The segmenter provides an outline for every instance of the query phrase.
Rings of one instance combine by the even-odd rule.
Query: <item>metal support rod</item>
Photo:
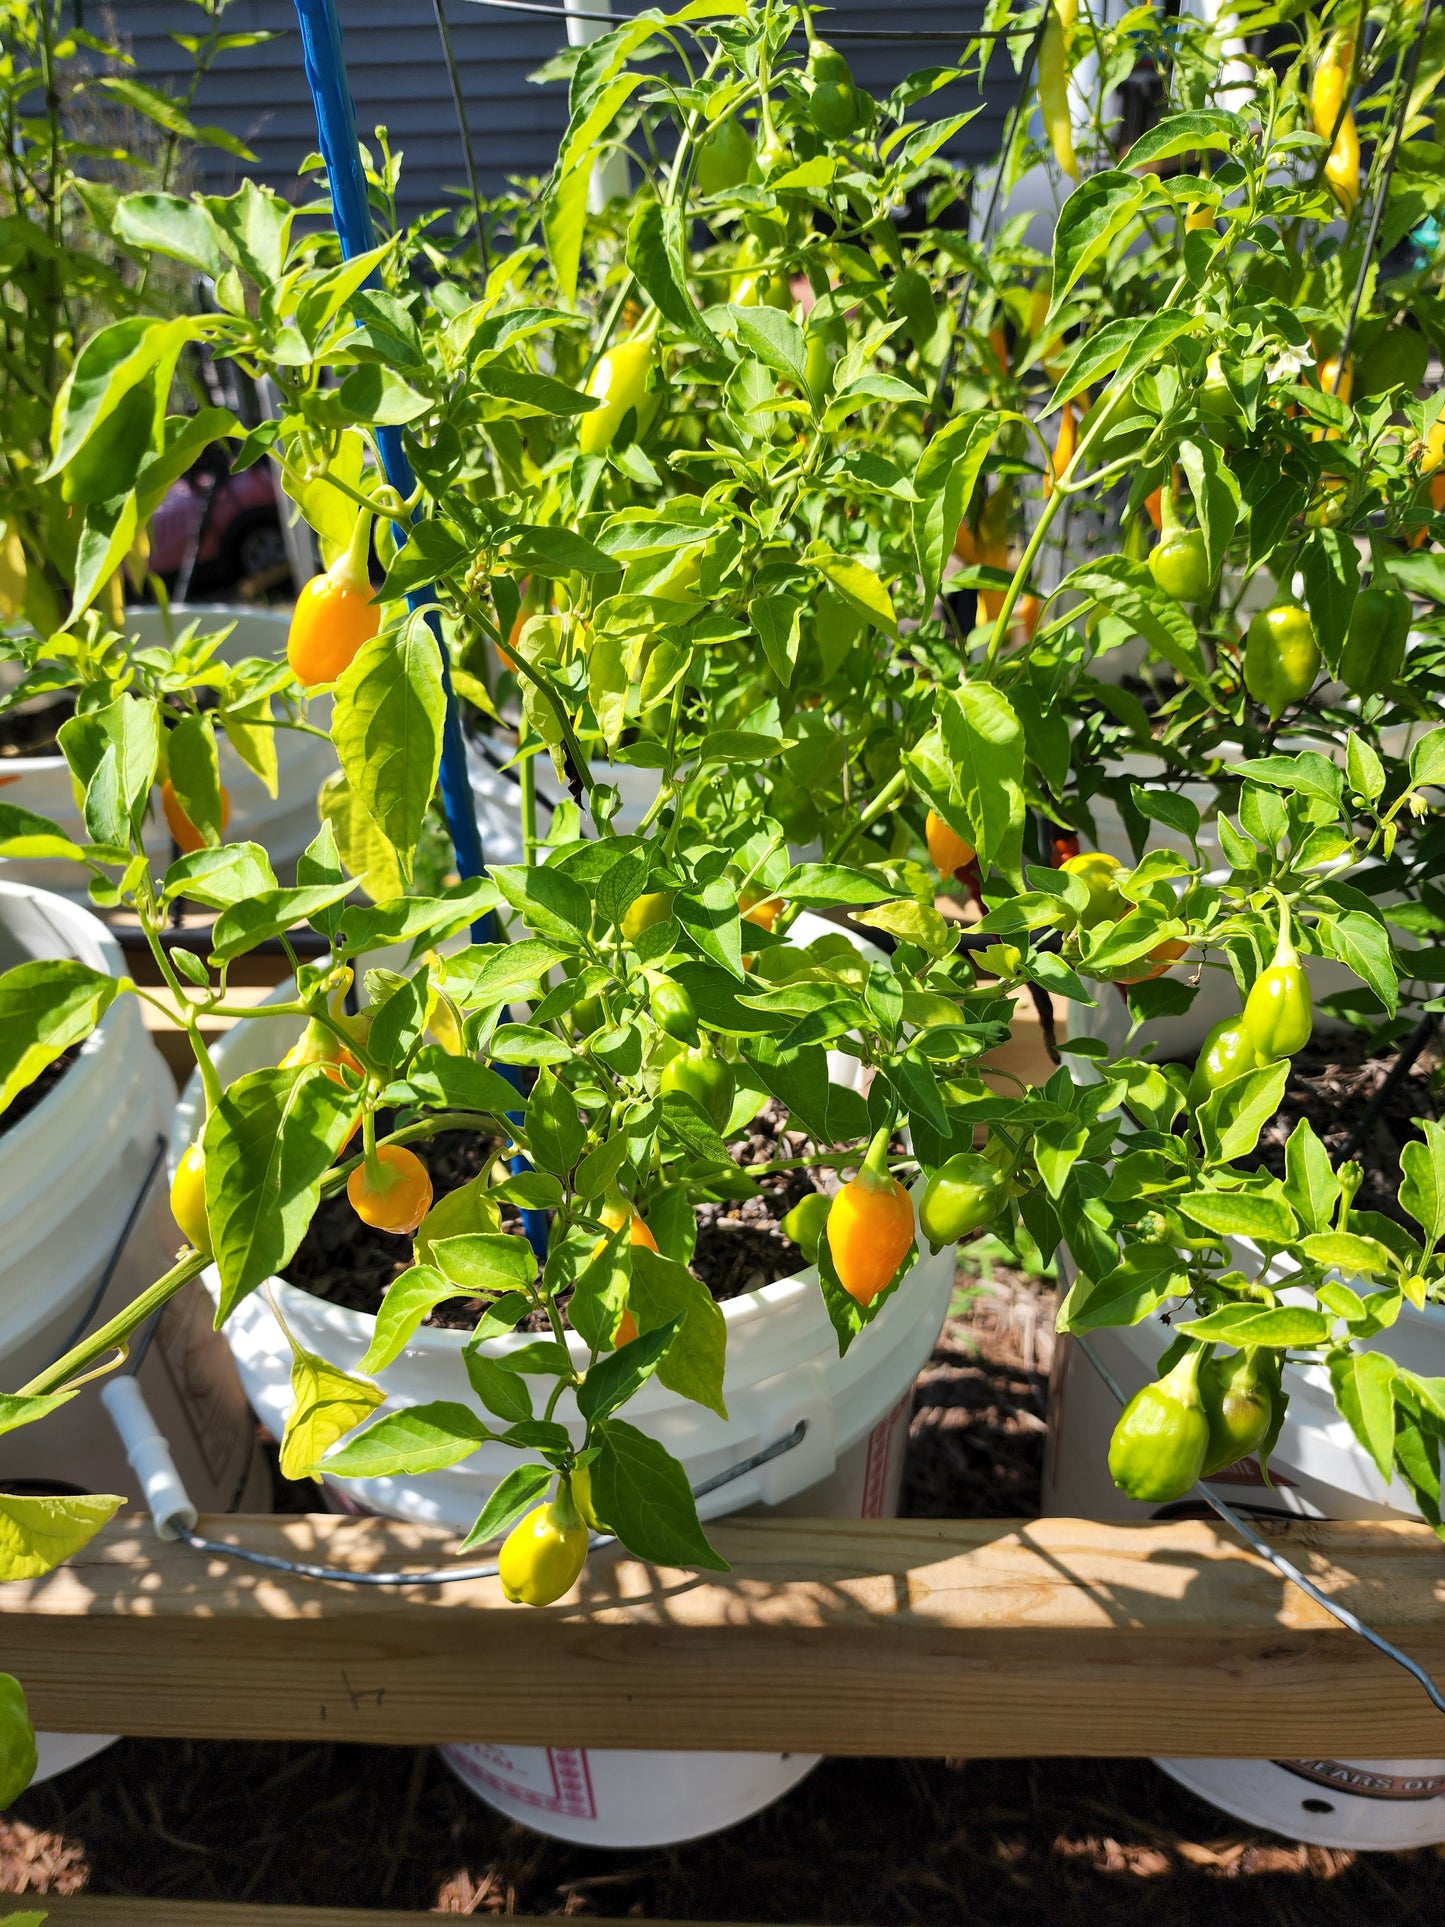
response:
[[[485,218],[476,169],[460,74],[454,53],[443,0],[433,0],[434,13],[450,83],[458,129],[474,212],[480,265],[483,276],[489,275],[490,267]]]

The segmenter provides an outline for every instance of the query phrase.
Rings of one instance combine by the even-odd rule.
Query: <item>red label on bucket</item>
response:
[[[1356,1764],[1331,1760],[1281,1760],[1274,1763],[1300,1778],[1362,1797],[1382,1800],[1415,1801],[1430,1799],[1445,1793],[1445,1774],[1396,1776]]]
[[[483,1744],[466,1744],[442,1748],[450,1766],[476,1791],[492,1793],[536,1810],[574,1819],[595,1820],[597,1813],[586,1748],[525,1749],[522,1758],[502,1747]]]

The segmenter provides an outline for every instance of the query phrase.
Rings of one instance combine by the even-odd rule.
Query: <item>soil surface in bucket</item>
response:
[[[1311,1927],[1436,1922],[1445,1906],[1445,1853],[1364,1854],[1298,1845],[1218,1813],[1141,1760],[830,1759],[774,1807],[724,1834],[677,1847],[621,1852],[564,1845],[512,1824],[472,1799],[428,1748],[130,1739],[19,1800],[0,1820],[0,1893],[43,1911],[45,1895],[78,1893],[294,1907],[408,1909],[438,1917],[785,1923],[849,1927]],[[905,1476],[904,1509],[917,1516],[1030,1516],[1038,1505],[1054,1301],[1049,1282],[1006,1269],[984,1240],[966,1250],[954,1312],[916,1390]],[[314,1487],[281,1488],[287,1510],[315,1510]]]
[[[60,726],[76,712],[74,698],[66,693],[32,699],[0,714],[0,762],[7,758],[26,759],[60,755],[57,736]]]
[[[1388,1090],[1384,1089],[1399,1056],[1394,1047],[1372,1055],[1363,1039],[1335,1035],[1313,1040],[1293,1058],[1284,1097],[1276,1116],[1264,1127],[1255,1153],[1247,1162],[1284,1177],[1286,1141],[1301,1119],[1307,1119],[1336,1163],[1345,1152],[1362,1166],[1364,1179],[1354,1204],[1411,1223],[1398,1209],[1397,1194],[1401,1179],[1400,1154],[1405,1144],[1423,1136],[1417,1120],[1440,1117],[1442,1053],[1438,1037]],[[1358,1142],[1352,1142],[1367,1111],[1371,1112]]]
[[[756,1194],[744,1198],[701,1202],[696,1208],[697,1237],[690,1267],[718,1303],[792,1275],[806,1265],[803,1254],[781,1230],[781,1219],[810,1190],[835,1190],[839,1181],[830,1170],[802,1169],[759,1177]],[[412,1263],[412,1239],[376,1231],[361,1222],[343,1193],[321,1204],[298,1251],[282,1274],[289,1282],[346,1308],[374,1314],[390,1282]],[[470,1132],[453,1131],[411,1146],[427,1165],[437,1199],[469,1181],[498,1155],[496,1141]],[[801,1133],[785,1132],[786,1114],[770,1099],[732,1150],[742,1168],[805,1156],[808,1141]],[[456,1298],[438,1305],[424,1322],[437,1328],[473,1330],[483,1310],[479,1300]],[[520,1212],[503,1206],[504,1227],[521,1234]],[[546,1329],[542,1314],[534,1314],[521,1329]]]
[[[28,1085],[20,1091],[0,1116],[0,1137],[14,1128],[35,1109],[66,1074],[79,1057],[83,1046],[78,1043],[69,1047],[56,1058]]]

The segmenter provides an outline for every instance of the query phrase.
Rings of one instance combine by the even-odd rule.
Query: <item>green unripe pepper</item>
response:
[[[600,995],[580,997],[573,1005],[570,1012],[572,1026],[577,1036],[588,1037],[595,1033],[606,1020],[606,1011]]]
[[[748,182],[756,173],[752,142],[736,119],[729,117],[713,128],[699,143],[696,156],[695,179],[700,192],[710,197]]]
[[[808,118],[815,131],[826,140],[843,140],[858,131],[866,119],[866,104],[855,86],[846,60],[825,42],[816,39],[810,45]]]
[[[1202,1474],[1207,1478],[1254,1454],[1268,1435],[1275,1415],[1268,1374],[1260,1369],[1259,1348],[1252,1347],[1230,1355],[1212,1359],[1200,1367],[1198,1384],[1209,1426],[1209,1443]]]
[[[684,986],[672,978],[662,977],[654,982],[651,989],[650,1008],[653,1019],[666,1034],[684,1043],[696,1045],[699,1037],[697,1016],[692,998]]]
[[[1210,1426],[1197,1382],[1203,1350],[1194,1347],[1162,1378],[1146,1386],[1129,1401],[1120,1416],[1110,1442],[1108,1461],[1113,1482],[1133,1500],[1154,1504],[1168,1504],[1185,1496],[1200,1479],[1210,1441]]]
[[[666,921],[672,914],[673,891],[650,892],[636,898],[624,913],[620,925],[622,934],[628,942],[635,944],[644,931]]]
[[[1218,1089],[1260,1066],[1261,1060],[1244,1026],[1242,1016],[1222,1020],[1211,1029],[1202,1045],[1188,1088],[1188,1102],[1197,1109]]]
[[[1198,529],[1186,531],[1179,522],[1170,487],[1166,484],[1161,493],[1161,539],[1149,555],[1148,565],[1155,584],[1178,601],[1198,602],[1207,598],[1213,584],[1206,543]]]
[[[994,1219],[1002,1208],[1007,1196],[1007,1182],[999,1169],[980,1153],[964,1152],[950,1157],[929,1179],[919,1206],[919,1226],[935,1252]]]
[[[1198,399],[1201,413],[1216,429],[1237,430],[1240,426],[1240,410],[1225,373],[1220,355],[1213,351],[1206,362],[1205,378],[1200,387]]]
[[[1291,941],[1289,911],[1282,903],[1276,952],[1270,965],[1257,977],[1246,999],[1242,1021],[1249,1040],[1262,1059],[1268,1061],[1295,1054],[1308,1041],[1312,1031],[1312,1002],[1308,978]]]
[[[696,1102],[720,1132],[726,1128],[735,1096],[735,1076],[729,1063],[704,1046],[682,1051],[664,1066],[660,1080],[661,1092],[687,1095]]]
[[[1312,621],[1304,607],[1287,599],[1255,615],[1248,629],[1244,657],[1244,681],[1249,695],[1267,709],[1271,720],[1275,722],[1287,707],[1304,699],[1310,692],[1320,671],[1320,655]]]
[[[810,1192],[788,1211],[781,1222],[781,1230],[799,1249],[808,1263],[815,1263],[831,1206],[831,1199],[822,1193]]]
[[[1385,578],[1379,577],[1356,596],[1340,661],[1339,679],[1353,693],[1364,698],[1381,693],[1400,676],[1411,619],[1411,607],[1408,597]]]

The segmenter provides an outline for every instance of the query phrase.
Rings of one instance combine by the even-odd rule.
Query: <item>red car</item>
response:
[[[150,567],[173,592],[184,573],[189,573],[183,593],[193,600],[198,591],[214,592],[247,579],[263,586],[280,571],[290,581],[275,486],[270,465],[264,459],[238,474],[231,474],[221,458],[214,462],[204,457],[166,495],[150,522]]]

